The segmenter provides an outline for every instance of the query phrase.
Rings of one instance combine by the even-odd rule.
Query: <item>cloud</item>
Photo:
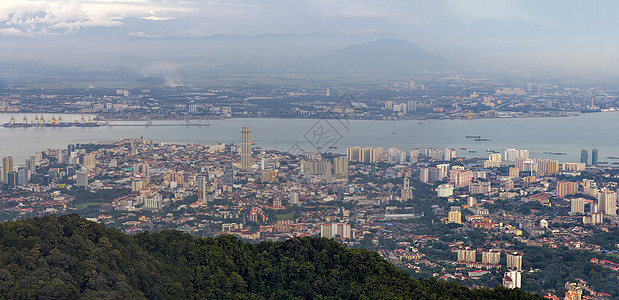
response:
[[[131,32],[127,35],[134,37],[151,38],[162,38],[161,36],[153,34],[147,34],[143,32]]]
[[[78,3],[57,3],[42,1],[27,1],[15,3],[13,2],[3,3],[0,7],[0,34],[23,35],[31,36],[38,35],[57,35],[73,33],[84,27],[97,26],[114,26],[121,25],[119,21],[114,20],[103,14],[89,13]]]

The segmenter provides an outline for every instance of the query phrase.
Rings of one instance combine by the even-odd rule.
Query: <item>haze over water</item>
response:
[[[327,120],[342,137],[336,144],[336,149],[316,149],[309,144],[304,136],[320,120],[306,119],[235,119],[210,121],[210,126],[182,126],[166,127],[150,126],[114,127],[104,126],[92,128],[0,128],[0,156],[13,156],[19,164],[33,153],[49,148],[64,148],[67,144],[117,140],[124,138],[144,138],[149,140],[183,144],[194,143],[207,145],[219,142],[240,144],[240,129],[244,126],[253,127],[252,138],[256,145],[263,149],[290,150],[296,141],[305,151],[328,151],[344,153],[347,147],[358,146],[382,147],[386,149],[393,146],[408,150],[412,148],[455,148],[459,156],[478,157],[487,157],[487,149],[502,151],[508,148],[529,149],[532,158],[546,157],[563,161],[578,162],[581,148],[590,150],[595,146],[600,152],[600,161],[615,162],[605,157],[610,156],[619,157],[619,132],[616,127],[619,112],[582,114],[577,117],[500,119],[405,121],[369,121],[353,120],[344,127],[345,121]],[[24,114],[0,114],[0,123],[6,123],[13,115],[19,123]],[[468,135],[480,135],[492,141],[481,142],[465,137]],[[66,122],[79,119],[82,115],[62,115]],[[175,121],[155,121],[154,124],[183,124]],[[568,155],[550,155],[543,152],[564,152]],[[135,124],[145,124],[145,122],[124,122]],[[27,113],[29,121],[35,116]],[[52,115],[48,114],[45,119],[51,119]]]

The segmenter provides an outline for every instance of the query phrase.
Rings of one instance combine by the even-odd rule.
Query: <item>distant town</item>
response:
[[[348,147],[346,155],[312,152],[295,154],[261,149],[252,142],[252,127],[239,128],[239,144],[184,145],[141,139],[129,139],[88,144],[71,144],[62,149],[44,149],[19,163],[9,156],[2,159],[1,217],[3,221],[53,214],[76,213],[130,233],[175,229],[201,236],[234,235],[247,241],[273,241],[302,236],[333,238],[351,247],[375,249],[385,258],[416,276],[460,281],[469,286],[488,286],[501,285],[533,291],[555,299],[563,299],[563,295],[577,295],[591,299],[617,297],[618,247],[617,187],[619,180],[619,169],[598,163],[598,149],[583,149],[580,161],[562,163],[556,160],[530,157],[527,150],[510,149],[488,153],[488,159],[462,158],[455,149],[416,149]]]
[[[613,111],[619,108],[618,96],[619,92],[615,87],[589,87],[583,84],[572,86],[539,79],[489,79],[481,75],[453,73],[429,73],[424,76],[413,77],[408,81],[394,81],[371,84],[339,84],[327,85],[308,81],[305,86],[295,82],[288,85],[246,84],[207,87],[195,86],[137,86],[110,88],[43,88],[31,86],[18,86],[5,89],[0,98],[0,112],[14,114],[14,119],[9,126],[36,126],[105,125],[110,125],[117,121],[135,120],[147,123],[153,120],[184,120],[196,124],[207,119],[238,118],[339,118],[376,120],[429,119],[453,119],[569,116],[586,112]],[[92,114],[98,116],[92,120],[58,120],[54,114]],[[21,113],[35,113],[39,119],[23,120]]]

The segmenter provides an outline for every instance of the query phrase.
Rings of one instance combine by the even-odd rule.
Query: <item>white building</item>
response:
[[[521,271],[516,270],[512,270],[505,273],[503,280],[503,283],[504,287],[508,288],[508,289],[521,288]]]
[[[449,197],[453,195],[454,190],[454,186],[450,184],[442,184],[437,187],[437,196],[440,197]]]

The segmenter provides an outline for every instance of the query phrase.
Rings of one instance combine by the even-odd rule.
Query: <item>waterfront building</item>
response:
[[[581,151],[580,162],[583,163],[588,164],[588,151],[583,149]]]
[[[598,150],[594,148],[593,147],[592,154],[592,160],[591,164],[593,165],[597,165],[598,163]]]

